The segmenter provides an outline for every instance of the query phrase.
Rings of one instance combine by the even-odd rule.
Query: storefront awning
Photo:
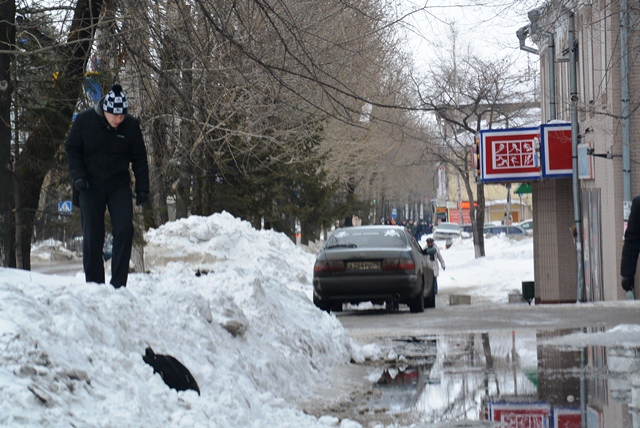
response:
[[[531,194],[532,192],[532,188],[531,184],[523,183],[522,183],[515,189],[514,193],[517,194],[521,195],[524,194]]]

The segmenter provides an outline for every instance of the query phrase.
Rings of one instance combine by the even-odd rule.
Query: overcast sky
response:
[[[474,0],[402,0],[406,11],[425,8],[413,14],[407,20],[411,44],[417,66],[422,68],[438,55],[447,55],[451,48],[450,35],[452,26],[458,33],[457,51],[459,52],[468,48],[474,53],[486,58],[510,56],[515,59],[522,67],[533,66],[537,67],[537,57],[520,50],[516,32],[521,27],[528,24],[527,12],[538,5],[539,0],[488,0],[484,1]]]

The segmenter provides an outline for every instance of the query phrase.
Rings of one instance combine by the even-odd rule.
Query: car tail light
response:
[[[415,264],[409,253],[403,253],[400,258],[398,266],[398,270],[411,271],[415,271]]]
[[[314,267],[314,273],[326,273],[345,272],[345,266],[342,260],[333,260],[329,261],[325,260],[316,260]]]
[[[399,258],[389,259],[384,259],[382,265],[382,270],[389,271],[401,270],[404,271],[415,271],[415,264],[409,252],[403,252]]]
[[[384,259],[382,263],[382,270],[386,271],[395,270],[397,269],[399,260],[398,258],[393,258],[395,259]]]
[[[345,265],[343,261],[341,260],[330,260],[329,263],[329,271],[332,272],[344,272],[345,270]]]
[[[314,273],[329,272],[329,266],[326,260],[316,260],[315,264],[314,265]]]

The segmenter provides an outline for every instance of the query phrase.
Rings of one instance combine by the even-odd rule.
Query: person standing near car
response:
[[[427,256],[427,260],[430,267],[432,268],[434,276],[434,292],[437,293],[438,291],[437,278],[439,274],[439,268],[441,265],[443,272],[446,268],[445,263],[439,249],[435,243],[434,238],[427,238],[427,247],[424,252]]]
[[[129,166],[134,172],[136,205],[141,206],[149,201],[149,176],[147,155],[139,121],[128,113],[128,101],[121,86],[117,84],[112,86],[111,91],[92,108],[79,113],[73,123],[65,144],[67,157],[73,188],[73,204],[80,208],[83,234],[83,265],[87,282],[105,283],[103,248],[105,236],[105,210],[108,209],[111,218],[113,239],[111,284],[116,288],[126,287],[134,232],[131,180]]]
[[[627,299],[633,299],[635,286],[634,279],[636,272],[638,257],[640,253],[640,196],[636,196],[633,200],[624,236],[620,269],[621,279],[621,286],[627,293]]]

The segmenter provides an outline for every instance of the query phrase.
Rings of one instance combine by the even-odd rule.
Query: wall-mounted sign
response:
[[[544,124],[540,126],[542,169],[542,178],[548,178],[572,177],[572,148],[571,127],[571,123],[561,123],[559,124]]]
[[[567,123],[553,123],[534,128],[525,128],[490,130],[480,131],[479,146],[480,181],[485,183],[492,182],[525,182],[547,178],[571,177],[573,169],[572,160],[572,150],[571,125]],[[585,165],[585,174],[588,175],[587,169],[589,165]]]
[[[481,182],[516,182],[529,181],[533,179],[539,179],[541,174],[539,160],[537,155],[539,139],[539,128],[521,128],[517,129],[484,130],[480,132]]]
[[[578,177],[581,179],[594,179],[594,158],[588,154],[588,151],[591,147],[591,143],[583,143],[578,145]]]

